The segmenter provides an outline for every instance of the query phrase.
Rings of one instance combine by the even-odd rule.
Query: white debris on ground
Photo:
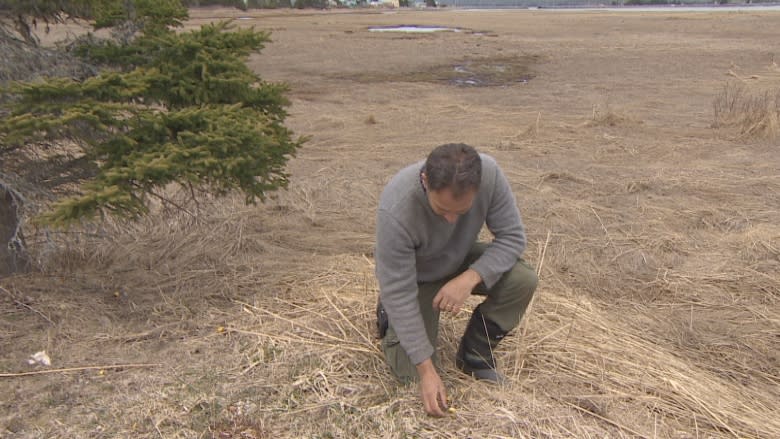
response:
[[[40,351],[30,356],[30,357],[27,361],[29,365],[34,366],[32,365],[36,365],[51,366],[51,358],[47,355],[45,351]]]

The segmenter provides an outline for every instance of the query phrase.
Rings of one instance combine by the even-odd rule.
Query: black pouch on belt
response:
[[[389,320],[387,314],[384,309],[380,301],[378,301],[376,310],[377,322],[376,320],[377,328],[378,338],[381,339],[386,335],[387,330],[389,326]]]

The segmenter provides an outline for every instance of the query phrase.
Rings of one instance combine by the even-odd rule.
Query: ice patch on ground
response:
[[[371,32],[398,32],[421,33],[426,33],[446,31],[459,32],[461,31],[456,28],[429,26],[401,25],[403,26],[379,27],[370,27],[368,30]]]

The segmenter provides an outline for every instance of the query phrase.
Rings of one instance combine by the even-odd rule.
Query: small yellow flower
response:
[[[216,332],[220,334],[225,332],[225,328],[223,326],[219,326],[216,328]]]

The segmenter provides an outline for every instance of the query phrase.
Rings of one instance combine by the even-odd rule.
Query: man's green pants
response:
[[[486,290],[484,284],[480,284],[472,293],[487,296],[486,300],[479,306],[484,317],[496,323],[502,329],[508,332],[518,325],[528,306],[536,288],[538,280],[535,271],[521,258],[510,271],[506,272],[490,290]],[[438,281],[418,284],[420,309],[430,342],[435,347],[438,334],[439,311],[433,309],[432,301],[442,286],[465,270],[482,255],[487,247],[486,243],[475,243],[459,270],[451,276]],[[382,348],[386,361],[397,378],[404,382],[410,382],[418,379],[416,368],[403,349],[391,324],[382,340]],[[435,354],[432,359],[435,363],[439,363]]]

